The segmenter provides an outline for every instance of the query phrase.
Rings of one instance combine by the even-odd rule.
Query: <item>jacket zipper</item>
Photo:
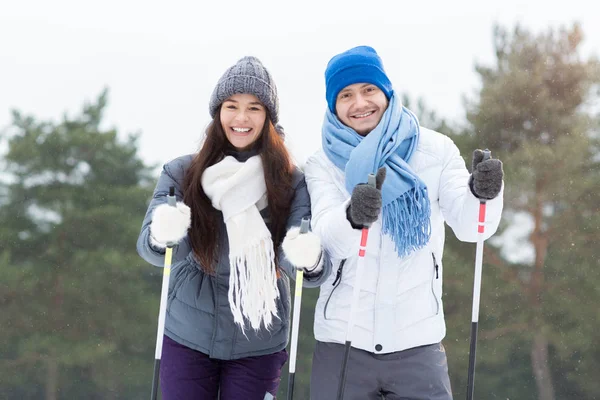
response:
[[[338,267],[334,281],[332,284],[334,287],[330,293],[324,307],[324,319],[327,319],[327,310],[329,302],[334,292],[339,286],[341,282],[343,267],[347,259],[343,259],[340,263]]]
[[[432,251],[432,256],[434,267],[434,272],[435,280],[439,279],[439,266],[436,259],[435,255]],[[436,315],[439,314],[439,310],[440,306],[439,301],[435,293],[434,286],[434,281],[432,278],[432,284],[431,286],[432,294],[436,302]]]

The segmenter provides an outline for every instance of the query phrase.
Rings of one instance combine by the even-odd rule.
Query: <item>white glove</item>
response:
[[[298,269],[302,268],[307,272],[314,274],[318,273],[323,269],[323,264],[321,259],[322,253],[321,240],[317,235],[311,232],[300,234],[300,227],[294,227],[289,230],[282,243],[282,248],[287,259]]]
[[[150,240],[153,246],[162,249],[167,247],[167,245],[174,245],[186,236],[187,231],[191,224],[191,212],[189,207],[182,202],[177,202],[175,207],[169,205],[165,203],[158,206],[154,210],[150,227]]]

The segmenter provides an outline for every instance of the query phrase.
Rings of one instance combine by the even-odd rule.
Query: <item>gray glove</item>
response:
[[[347,210],[347,219],[355,229],[361,229],[369,226],[376,221],[381,210],[382,204],[382,195],[381,188],[386,176],[386,168],[382,167],[377,171],[375,188],[367,184],[360,184],[356,185],[351,196],[350,205]]]
[[[488,159],[483,162],[484,152],[477,148],[473,153],[472,164],[472,173],[469,181],[469,185],[472,193],[478,198],[484,200],[490,200],[495,198],[500,192],[503,180],[503,165],[501,161],[497,159]]]

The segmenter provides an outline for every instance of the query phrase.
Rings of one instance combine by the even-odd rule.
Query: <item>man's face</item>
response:
[[[370,132],[377,126],[383,115],[388,105],[388,100],[383,91],[373,84],[365,83],[358,83],[347,86],[338,93],[336,100],[336,114],[340,121],[347,126],[353,129],[362,136],[366,136]]]

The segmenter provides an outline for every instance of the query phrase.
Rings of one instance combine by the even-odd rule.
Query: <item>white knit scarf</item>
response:
[[[202,187],[215,208],[222,211],[227,231],[229,242],[230,275],[228,297],[234,320],[244,331],[246,317],[254,331],[259,331],[262,321],[268,330],[271,326],[273,316],[278,318],[276,301],[279,296],[271,235],[259,212],[259,206],[266,204],[266,188],[262,163],[260,156],[254,156],[241,163],[231,156],[226,156],[223,160],[206,169],[202,177]]]

